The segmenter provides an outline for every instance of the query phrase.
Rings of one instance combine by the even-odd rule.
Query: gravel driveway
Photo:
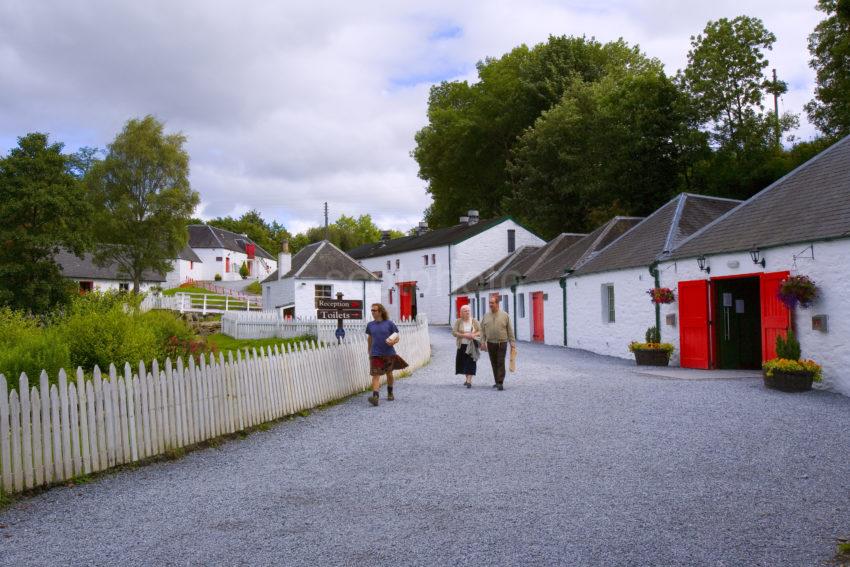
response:
[[[503,393],[490,389],[490,370],[482,365],[474,388],[467,391],[453,374],[454,344],[446,328],[433,329],[434,362],[397,386],[397,401],[370,407],[363,395],[304,419],[284,422],[266,431],[176,460],[100,478],[90,484],[51,490],[0,512],[0,564],[5,565],[608,565],[818,565],[833,556],[836,537],[850,535],[850,399],[822,392],[793,395],[766,391],[757,379],[685,381],[638,376],[629,362],[551,347],[521,344],[518,375],[509,375]]]

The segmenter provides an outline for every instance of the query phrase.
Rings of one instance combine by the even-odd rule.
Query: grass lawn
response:
[[[215,344],[221,352],[241,350],[245,348],[250,349],[275,345],[288,344],[300,342],[308,340],[314,340],[315,336],[307,335],[288,339],[280,338],[258,339],[236,339],[220,333],[210,335],[206,338]]]

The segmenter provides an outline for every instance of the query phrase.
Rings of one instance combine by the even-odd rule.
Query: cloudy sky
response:
[[[419,220],[429,200],[410,155],[415,131],[424,125],[428,86],[444,79],[475,79],[474,64],[483,57],[500,55],[521,43],[536,44],[553,35],[588,35],[606,41],[622,37],[663,61],[669,74],[684,66],[690,37],[702,30],[708,20],[744,14],[761,18],[779,40],[768,59],[791,89],[782,102],[784,111],[800,112],[813,90],[813,73],[807,65],[806,37],[821,18],[813,0],[715,0],[711,1],[645,0],[404,1],[166,0],[0,0],[0,154],[5,154],[25,132],[45,131],[71,151],[81,146],[105,147],[129,118],[152,114],[188,137],[192,186],[202,195],[201,216],[237,215],[253,207],[296,232],[321,222],[322,201],[329,201],[332,215],[371,213],[380,226],[407,229]],[[804,120],[798,135],[810,138],[814,131]]]

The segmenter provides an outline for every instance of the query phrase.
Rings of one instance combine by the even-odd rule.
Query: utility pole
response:
[[[778,103],[779,93],[777,75],[776,68],[772,69],[773,83],[773,91],[774,103],[775,119],[776,137],[776,141],[777,147],[781,145],[781,128],[779,115],[778,108]]]
[[[324,236],[325,240],[329,240],[328,216],[328,203],[324,201]]]

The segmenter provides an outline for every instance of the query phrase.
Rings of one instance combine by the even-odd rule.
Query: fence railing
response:
[[[312,335],[317,337],[319,341],[326,342],[336,341],[335,334],[337,327],[336,321],[330,320],[304,319],[284,319],[278,311],[264,311],[260,312],[229,312],[222,315],[221,324],[221,333],[239,339],[287,338],[306,335]],[[352,335],[364,335],[367,321],[347,320],[343,322],[346,337]],[[427,324],[427,320],[421,316],[418,321],[404,320],[396,323],[399,328],[416,326],[420,324]]]
[[[149,295],[144,298],[140,307],[144,311],[152,309],[167,309],[181,312],[218,313],[223,313],[233,311],[260,311],[262,306],[259,297],[240,297],[225,295],[178,292],[172,296],[156,295]]]
[[[255,350],[201,358],[200,363],[167,360],[161,369],[155,361],[147,368],[141,361],[135,374],[128,363],[120,375],[113,364],[104,377],[96,367],[90,380],[77,368],[76,379],[71,381],[62,370],[55,384],[49,384],[46,372],[40,375],[38,387],[30,385],[27,375],[21,375],[18,389],[8,391],[6,378],[0,374],[0,488],[8,494],[51,484],[155,456],[302,411],[363,390],[370,382],[365,336],[353,333],[342,344],[313,342]],[[400,327],[401,340],[396,349],[414,370],[430,360],[429,327],[423,323]]]

